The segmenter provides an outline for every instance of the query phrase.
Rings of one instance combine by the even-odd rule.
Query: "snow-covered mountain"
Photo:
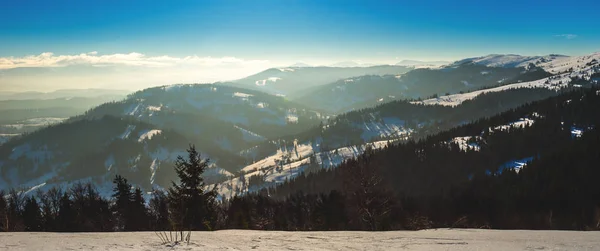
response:
[[[172,131],[159,129],[155,126],[130,119],[104,117],[100,119],[74,121],[58,124],[11,140],[0,147],[0,189],[17,188],[26,189],[68,185],[78,181],[92,181],[101,188],[110,192],[111,182],[115,174],[120,174],[129,178],[132,182],[148,191],[154,186],[168,186],[170,181],[176,177],[172,167],[177,156],[185,154],[185,149],[190,139]],[[217,163],[236,158],[216,149],[208,149],[210,153],[203,152],[206,157],[214,158],[214,175],[210,178],[215,183],[219,173],[223,180],[228,173],[217,167]]]
[[[279,97],[245,89],[208,85],[179,85],[151,88],[131,94],[125,100],[106,103],[56,125],[19,137],[12,135],[3,135],[0,151],[0,188],[19,187],[28,188],[40,185],[62,185],[81,180],[92,180],[100,187],[110,187],[111,179],[118,173],[128,177],[134,184],[141,185],[148,191],[153,185],[168,186],[175,177],[172,168],[176,156],[185,154],[185,150],[189,144],[195,144],[204,157],[210,158],[213,168],[205,174],[208,182],[213,183],[224,179],[245,166],[249,161],[238,154],[240,150],[249,148],[270,138],[302,132],[319,124],[323,119],[322,115]],[[8,137],[13,138],[5,142]]]
[[[266,142],[241,152],[246,159],[252,159],[254,162],[242,168],[239,175],[218,185],[218,189],[222,196],[227,197],[276,185],[305,173],[321,169],[334,167],[346,160],[357,157],[368,148],[378,149],[397,142],[421,138],[465,123],[474,120],[511,109],[528,102],[539,100],[556,95],[556,92],[543,89],[517,89],[504,92],[487,94],[453,108],[445,106],[428,106],[412,104],[406,101],[398,101],[386,103],[376,107],[343,114],[331,119],[320,128],[314,128],[301,134],[285,137],[275,141]],[[461,139],[466,145],[468,139]]]
[[[0,92],[0,100],[40,100],[59,99],[82,98],[94,98],[111,96],[114,97],[123,97],[127,95],[131,91],[123,90],[101,89],[63,89],[50,92]]]
[[[87,110],[104,103],[123,99],[126,95],[102,95],[102,90],[99,90],[98,96],[90,96],[94,93],[88,93],[88,90],[82,92],[65,90],[51,93],[53,94],[39,93],[26,93],[14,94],[10,96],[14,100],[0,100],[0,145],[4,143],[8,138],[34,131],[53,124],[59,123],[72,116],[79,115]],[[68,95],[82,95],[57,98],[48,98],[57,95],[55,96]],[[20,99],[18,98],[37,97],[36,99]]]
[[[395,64],[397,65],[406,66],[411,66],[419,68],[419,67],[428,66],[438,66],[445,65],[450,63],[452,62],[446,61],[430,61],[410,60],[403,60]]]
[[[515,62],[521,62],[527,58],[526,64],[533,64],[537,67],[541,67],[555,75],[553,75],[535,80],[505,85],[499,87],[479,90],[467,93],[452,94],[415,102],[416,103],[454,106],[484,93],[506,91],[504,90],[523,88],[545,88],[553,90],[558,90],[570,87],[579,87],[591,83],[597,83],[600,79],[600,53],[596,53],[590,55],[578,57],[554,56],[541,57],[536,59],[530,59],[534,57],[525,57],[510,55],[505,57],[497,56],[486,59],[485,64],[498,64],[499,62],[508,63],[501,66],[513,65],[510,61]],[[476,62],[481,63],[485,61],[479,61],[475,60]]]
[[[342,62],[337,62],[327,66],[331,67],[368,67],[375,66],[376,64],[360,62],[361,61],[340,61]]]
[[[87,112],[76,119],[98,118],[108,115],[120,117],[125,116],[156,125],[164,129],[176,130],[184,135],[202,137],[226,150],[235,151],[248,147],[246,144],[290,134],[298,133],[317,124],[322,120],[324,115],[309,109],[302,105],[287,101],[283,98],[255,91],[222,85],[204,84],[195,85],[176,85],[151,88],[131,94],[126,100],[101,105]]]
[[[369,107],[399,99],[414,99],[436,95],[442,95],[446,93],[455,93],[475,90],[498,85],[541,78],[552,75],[536,67],[527,69],[523,68],[507,68],[491,67],[480,65],[459,65],[446,68],[432,69],[416,69],[400,75],[372,75],[348,78],[315,88],[302,96],[294,99],[296,102],[306,104],[316,109],[337,113]]]
[[[403,66],[383,66],[361,67],[298,67],[276,68],[269,69],[259,73],[227,84],[239,87],[257,90],[272,94],[281,95],[292,98],[308,91],[312,88],[331,83],[341,79],[366,75],[384,75],[389,74],[393,75],[402,74],[410,70],[410,68]]]
[[[297,62],[287,67],[294,67],[298,68],[305,67],[314,67],[311,65],[307,64],[303,62]]]
[[[600,59],[600,52],[599,52],[588,55],[580,56],[568,56],[552,54],[545,56],[525,56],[509,54],[493,54],[481,57],[469,58],[457,61],[451,65],[475,64],[492,67],[530,67],[531,65],[542,68],[544,70],[553,74],[557,74],[564,73],[571,70],[575,71],[580,70],[589,66],[597,64]]]

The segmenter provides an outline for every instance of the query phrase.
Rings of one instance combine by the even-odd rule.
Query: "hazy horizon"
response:
[[[6,3],[0,11],[0,81],[0,91],[48,91],[78,88],[100,88],[136,90],[153,86],[181,83],[204,83],[239,79],[273,67],[285,67],[299,62],[315,66],[328,65],[349,61],[367,65],[394,64],[402,60],[449,61],[491,54],[545,55],[558,54],[577,56],[600,51],[600,35],[595,31],[595,2],[587,1],[576,3],[553,2],[542,5],[505,0],[501,3],[485,3],[470,1],[459,6],[441,1],[430,1],[425,3],[378,1],[291,1],[287,2],[267,1],[231,1],[226,3],[217,1],[179,1],[175,4],[139,1],[78,2],[60,1],[35,1]]]

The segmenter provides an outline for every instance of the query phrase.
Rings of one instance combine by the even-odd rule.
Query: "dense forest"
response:
[[[115,176],[113,198],[102,198],[91,184],[77,184],[65,190],[57,188],[35,194],[12,190],[0,195],[0,229],[6,231],[88,231],[185,230],[246,229],[283,230],[374,230],[417,229],[443,227],[513,229],[551,229],[600,230],[600,191],[596,179],[600,174],[600,115],[600,92],[595,89],[581,89],[515,108],[493,117],[485,118],[433,135],[424,136],[417,140],[390,145],[382,150],[369,150],[357,158],[347,161],[335,168],[312,168],[311,172],[273,188],[219,202],[215,191],[205,184],[201,175],[209,165],[192,146],[185,158],[179,158],[175,164],[175,171],[180,180],[173,183],[169,191],[151,191],[151,201],[144,201],[144,190],[132,187],[124,176]]]

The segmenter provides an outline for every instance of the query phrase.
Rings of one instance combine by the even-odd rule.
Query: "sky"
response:
[[[453,60],[496,53],[531,55],[561,54],[570,55],[582,55],[600,51],[600,35],[597,14],[600,5],[599,1],[511,1],[434,1],[272,0],[238,1],[234,0],[122,1],[105,1],[21,0],[23,1],[0,1],[0,91],[41,90],[82,87],[139,89],[152,85],[186,82],[208,82],[240,78],[270,67],[288,65],[299,62],[315,65],[326,65],[341,61],[352,61],[380,64],[392,64],[401,60]]]

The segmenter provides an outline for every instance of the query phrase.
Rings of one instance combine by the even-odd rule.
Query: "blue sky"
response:
[[[0,57],[34,55],[44,52],[52,52],[57,55],[81,53],[95,51],[104,54],[137,52],[152,55],[186,56],[191,55],[220,57],[227,56],[256,59],[304,61],[311,60],[348,60],[443,59],[447,60],[493,53],[511,53],[535,55],[553,53],[580,55],[600,50],[600,30],[598,17],[599,1],[496,1],[492,4],[481,1],[316,1],[228,1],[184,1],[96,1],[24,0],[20,1],[1,1],[0,6]]]
[[[176,0],[170,1],[148,0],[105,0],[101,1],[87,0],[1,0],[0,5],[0,91],[48,91],[67,88],[111,88],[135,90],[152,86],[179,83],[205,83],[238,79],[272,67],[281,67],[300,62],[316,65],[327,65],[343,61],[378,64],[393,64],[403,60],[453,60],[496,53],[501,54],[542,55],[551,54],[582,55],[600,51],[599,1],[511,1],[416,1],[292,0],[213,0]]]

